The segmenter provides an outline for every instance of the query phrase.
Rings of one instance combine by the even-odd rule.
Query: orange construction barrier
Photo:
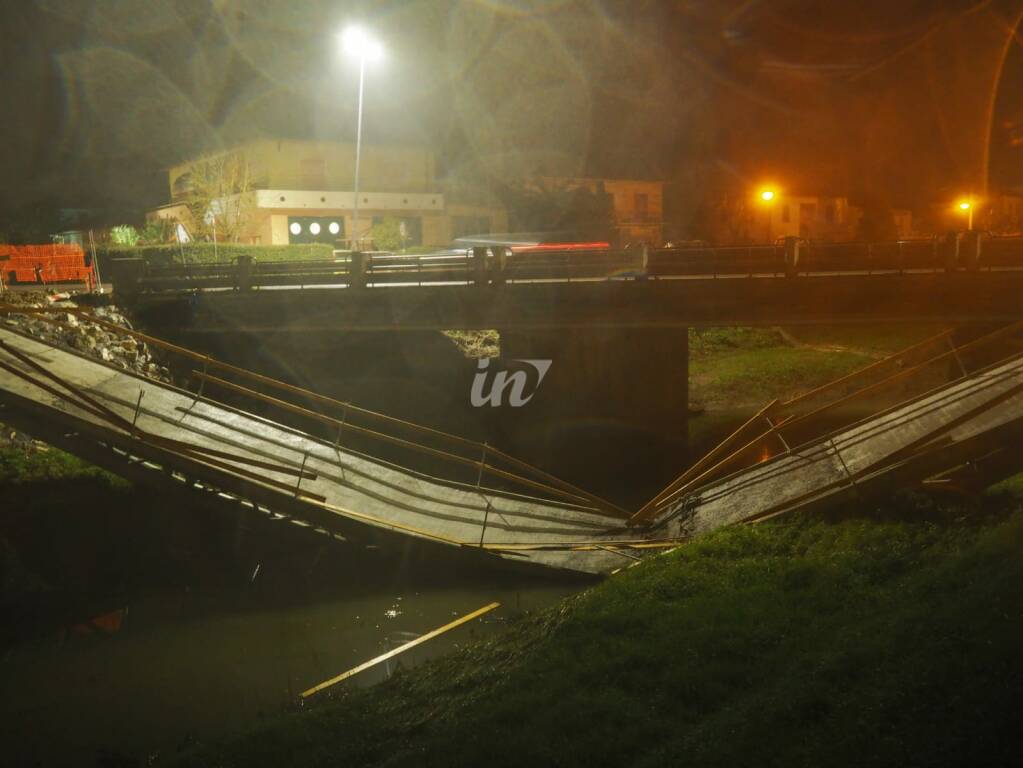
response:
[[[48,244],[44,245],[0,245],[0,269],[5,283],[44,283],[84,282],[91,288],[95,283],[95,269],[91,261],[87,263],[84,251],[81,246],[74,244]]]

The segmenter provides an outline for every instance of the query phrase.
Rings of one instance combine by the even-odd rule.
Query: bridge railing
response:
[[[992,236],[983,238],[979,263],[980,269],[996,269],[1017,268],[1021,267],[1021,238],[1005,236]]]
[[[855,272],[870,274],[1023,269],[1023,237],[999,237],[973,232],[951,237],[871,243],[821,243],[790,238],[776,244],[714,247],[649,248],[643,247],[614,250],[545,250],[512,252],[502,248],[475,248],[426,254],[344,253],[330,261],[260,262],[239,259],[237,263],[149,266],[138,260],[114,260],[114,288],[125,292],[231,288],[245,290],[261,287],[331,285],[354,287],[409,285],[487,285],[524,282],[635,279],[676,279],[710,277],[794,277]]]
[[[653,277],[696,276],[780,275],[785,273],[785,258],[784,247],[777,245],[752,245],[744,246],[657,249],[649,253],[649,274]]]

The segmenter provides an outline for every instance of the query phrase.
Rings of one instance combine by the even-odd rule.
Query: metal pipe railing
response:
[[[504,452],[482,443],[340,401],[230,364],[152,336],[116,325],[80,308],[18,307],[0,303],[0,314],[35,314],[57,325],[62,322],[48,316],[60,313],[70,313],[117,333],[130,336],[160,349],[202,363],[203,371],[192,371],[192,375],[199,381],[200,392],[207,381],[251,398],[331,425],[339,429],[351,430],[369,438],[463,466],[480,467],[480,462],[454,453],[353,424],[347,415],[354,414],[433,439],[470,450],[475,454],[485,449],[487,455],[533,477],[528,477],[504,470],[484,462],[482,470],[489,475],[536,490],[541,490],[574,504],[591,505],[596,511],[618,518],[628,518],[628,512],[601,498],[562,480]],[[346,414],[344,422],[208,374],[208,369],[217,369],[321,404],[344,409]]]

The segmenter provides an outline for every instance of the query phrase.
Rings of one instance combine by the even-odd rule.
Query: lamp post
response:
[[[353,26],[346,29],[341,36],[342,45],[345,53],[358,59],[359,65],[359,78],[356,145],[354,177],[354,197],[352,239],[352,251],[358,250],[359,229],[358,215],[359,211],[359,186],[364,84],[364,79],[366,63],[379,60],[383,53],[382,46],[361,27]]]
[[[972,199],[967,199],[959,202],[958,205],[959,210],[966,213],[968,218],[968,230],[973,230],[973,206]]]
[[[771,241],[773,233],[773,205],[777,195],[775,189],[768,187],[764,187],[759,190],[756,195],[758,203],[765,209],[764,217],[765,223],[765,235],[767,241]]]

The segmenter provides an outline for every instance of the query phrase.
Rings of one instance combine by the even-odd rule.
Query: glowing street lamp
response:
[[[374,63],[383,57],[383,46],[365,30],[357,26],[350,26],[341,33],[340,40],[344,53],[357,59],[359,63],[359,88],[357,118],[357,132],[354,179],[354,203],[353,214],[352,249],[356,251],[358,240],[359,183],[364,83],[365,66],[367,62]]]
[[[968,219],[968,230],[973,230],[973,204],[971,199],[964,199],[957,204],[958,209],[967,215]]]
[[[767,241],[772,240],[773,222],[772,224],[774,202],[777,196],[776,190],[771,187],[763,187],[756,192],[756,202],[765,208],[763,216],[765,229],[764,236]]]

